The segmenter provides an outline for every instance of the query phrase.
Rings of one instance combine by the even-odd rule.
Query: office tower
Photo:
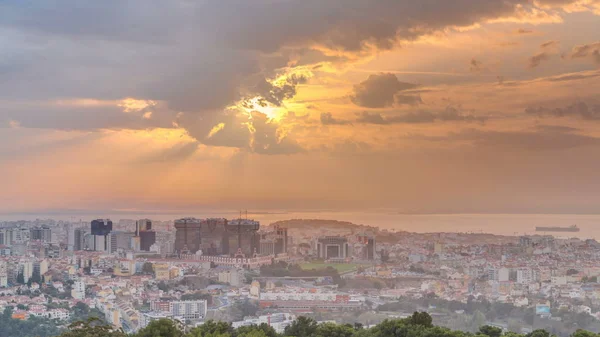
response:
[[[374,260],[376,255],[376,249],[375,238],[372,238],[372,237],[368,239],[367,244],[367,254],[366,259],[369,260]]]
[[[137,221],[136,222],[136,233],[138,233],[141,231],[151,231],[152,229],[152,221],[148,219],[142,219]]]
[[[330,259],[344,259],[349,256],[348,245],[348,241],[345,237],[329,236],[328,236],[317,239],[317,247],[318,257],[325,260]]]
[[[140,250],[143,251],[150,251],[150,247],[156,242],[156,232],[152,231],[141,231],[140,234]]]
[[[282,254],[287,252],[288,242],[288,233],[287,228],[277,226],[272,230],[259,233],[260,237],[259,245],[260,247],[259,252],[263,255],[275,255]]]
[[[176,228],[175,251],[178,253],[183,254],[196,253],[200,248],[200,238],[201,220],[193,218],[185,218],[176,220],[175,219],[174,226]]]
[[[91,233],[92,235],[101,236],[105,236],[109,234],[112,230],[113,228],[113,222],[109,219],[100,219],[96,220],[91,221]]]
[[[109,240],[108,236],[112,230],[113,224],[111,220],[107,219],[99,219],[91,221],[91,234],[93,237],[92,244],[93,242],[92,250],[97,251],[107,251],[109,247]]]
[[[85,238],[86,230],[83,228],[75,228],[73,231],[73,250],[78,251],[84,250],[85,246]]]
[[[0,245],[5,245],[5,234],[4,230],[0,229]]]
[[[38,240],[44,242],[51,242],[51,229],[47,227],[36,227],[38,228],[34,228],[30,229],[30,237],[29,235],[30,240]]]
[[[177,253],[195,253],[201,250],[203,255],[221,255],[229,253],[229,246],[227,224],[227,219],[207,219],[184,218],[175,221],[176,235],[174,248]]]
[[[210,218],[202,221],[200,233],[200,248],[204,255],[225,255],[229,253],[229,246],[228,235],[226,227],[228,223],[226,219],[216,218]]]
[[[107,234],[106,236],[102,235],[92,235],[92,250],[95,251],[107,251],[109,248],[109,237]]]
[[[257,221],[245,219],[236,219],[230,221],[227,225],[227,230],[229,237],[229,250],[230,254],[237,254],[239,251],[247,257],[252,257],[256,252],[257,254],[260,247],[260,235],[257,233],[260,228],[260,223]]]
[[[22,261],[20,265],[20,270],[22,271],[23,279],[24,283],[26,283],[32,278],[34,270],[34,265],[32,261]]]

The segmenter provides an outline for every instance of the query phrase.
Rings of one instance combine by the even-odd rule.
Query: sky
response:
[[[360,210],[384,209],[410,213],[599,213],[600,195],[600,0],[123,0],[3,0],[0,6],[0,213],[41,212],[56,210],[185,210],[213,209]]]

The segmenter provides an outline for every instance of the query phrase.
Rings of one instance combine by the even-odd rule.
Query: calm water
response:
[[[399,214],[391,212],[335,212],[331,211],[303,212],[272,211],[259,213],[248,213],[248,217],[258,220],[263,224],[269,224],[276,221],[291,219],[332,219],[379,227],[391,230],[418,232],[481,232],[506,235],[512,235],[535,234],[535,226],[565,226],[576,225],[582,230],[577,233],[551,233],[559,237],[600,238],[600,215],[556,214],[438,214],[416,215]],[[90,220],[94,218],[109,217],[114,220],[121,219],[135,219],[146,217],[157,220],[170,220],[186,216],[205,217],[222,217],[233,218],[238,217],[239,213],[231,211],[203,211],[186,213],[177,212],[163,213],[139,212],[121,212],[114,214],[100,213],[102,214],[81,213],[76,215],[58,214],[16,214],[0,215],[0,221],[5,220],[48,218],[67,220]]]

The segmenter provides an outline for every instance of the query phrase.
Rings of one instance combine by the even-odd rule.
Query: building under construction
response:
[[[251,257],[258,251],[260,239],[257,233],[260,227],[259,222],[246,219],[238,219],[229,221],[221,218],[213,219],[206,219],[184,218],[175,221],[176,235],[174,248],[177,254],[196,254],[199,250],[204,255],[237,255],[240,251],[247,257]]]
[[[260,235],[257,233],[260,228],[260,223],[257,221],[247,219],[243,219],[239,219],[231,220],[227,225],[227,231],[229,235],[229,249],[230,254],[237,255],[242,254],[246,257],[253,257],[254,255],[259,253],[260,245]]]

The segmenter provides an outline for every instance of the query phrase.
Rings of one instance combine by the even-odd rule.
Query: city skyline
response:
[[[201,209],[310,210],[363,210],[380,208],[412,213],[597,213],[600,157],[600,98],[596,89],[600,83],[600,2],[596,0],[529,0],[393,1],[337,0],[173,1],[149,4],[140,0],[89,3],[36,1],[25,3],[11,0],[0,3],[0,174],[3,190],[0,200],[0,214],[117,210],[187,211]]]

